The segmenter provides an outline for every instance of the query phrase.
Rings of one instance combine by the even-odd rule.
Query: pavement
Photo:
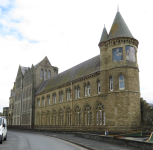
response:
[[[89,150],[139,150],[136,148],[126,147],[121,145],[108,143],[106,142],[99,141],[87,139],[79,137],[76,137],[74,134],[60,133],[43,132],[35,132],[25,131],[23,132],[30,133],[28,132],[35,134],[43,135],[53,137],[59,139],[61,139],[74,144],[80,146]]]

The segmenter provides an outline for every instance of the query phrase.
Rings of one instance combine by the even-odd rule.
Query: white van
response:
[[[7,122],[5,117],[0,117],[0,144],[2,144],[3,140],[7,140]]]

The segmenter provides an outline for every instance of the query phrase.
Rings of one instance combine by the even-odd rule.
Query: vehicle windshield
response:
[[[2,119],[2,118],[0,118],[0,125],[1,127]]]

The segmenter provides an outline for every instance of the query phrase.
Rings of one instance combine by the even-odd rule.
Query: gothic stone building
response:
[[[19,67],[15,83],[15,87],[14,91],[15,95],[13,117],[13,125],[38,125],[67,126],[71,125],[76,126],[83,126],[88,125],[88,127],[109,125],[112,126],[126,126],[141,125],[140,95],[139,78],[139,71],[137,61],[137,53],[138,41],[134,38],[123,19],[119,11],[117,12],[109,34],[107,32],[105,27],[104,27],[99,44],[98,45],[100,49],[100,54],[59,74],[58,73],[58,68],[52,66],[46,56],[39,64],[30,68],[19,66]]]
[[[35,98],[35,125],[56,125],[60,126],[67,125],[67,126],[72,125],[74,126],[87,125],[91,127],[94,126],[102,126],[106,125],[115,126],[128,126],[141,125],[140,95],[139,78],[139,71],[137,61],[137,53],[138,41],[134,38],[123,19],[120,13],[121,12],[117,12],[109,34],[107,32],[105,26],[99,43],[100,55],[94,57],[63,72],[59,74],[54,76],[47,80],[45,80],[36,93]]]
[[[15,83],[15,88],[13,92],[15,93],[14,102],[13,123],[13,125],[34,125],[35,120],[35,94],[43,82],[43,81],[48,79],[58,74],[58,68],[51,65],[47,57],[46,56],[43,60],[34,66],[32,64],[31,68],[20,66],[19,67]],[[10,97],[11,98],[13,95],[10,96]]]

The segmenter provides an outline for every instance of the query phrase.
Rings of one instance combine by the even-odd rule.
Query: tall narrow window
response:
[[[92,125],[92,110],[90,106],[91,105],[89,105],[85,107],[84,116],[85,114],[85,125]]]
[[[77,93],[77,88],[75,88],[75,98],[77,99],[78,94]]]
[[[98,105],[96,109],[96,124],[99,125],[105,125],[105,116],[104,107],[101,103],[99,104]]]
[[[44,78],[46,81],[47,77],[47,71],[45,69],[44,74]]]
[[[98,93],[102,92],[101,91],[101,88],[100,81],[98,81]]]
[[[90,97],[90,84],[88,84],[88,94]]]
[[[113,91],[113,79],[114,78],[110,77],[110,91]]]
[[[80,98],[80,87],[78,87],[78,98]]]
[[[61,100],[63,103],[63,92],[61,92]]]
[[[50,105],[50,95],[48,95],[47,98],[47,104]]]
[[[48,74],[48,79],[50,79],[51,75],[51,71],[49,69]]]
[[[41,68],[40,75],[40,79],[43,79],[43,70]]]
[[[87,85],[85,85],[85,96],[87,96]]]
[[[119,77],[119,89],[124,89],[124,77],[125,76],[121,75]]]
[[[75,125],[81,125],[81,109],[78,105],[75,110]]]
[[[67,117],[67,125],[71,125],[71,110],[72,109],[68,108],[66,113]]]

